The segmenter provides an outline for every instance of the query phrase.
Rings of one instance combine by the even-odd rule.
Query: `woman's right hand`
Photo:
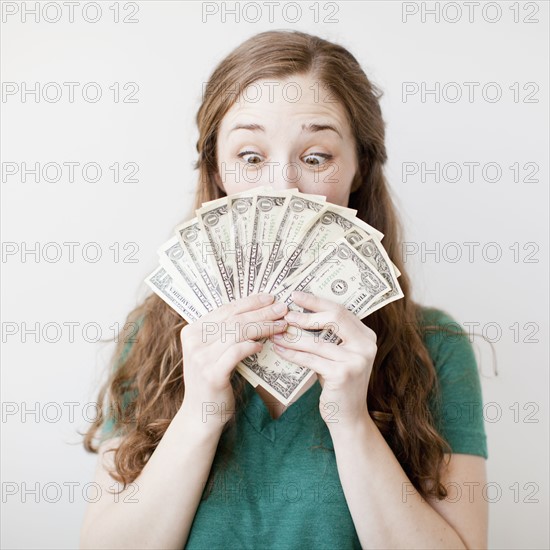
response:
[[[283,303],[275,303],[273,295],[262,293],[248,296],[223,305],[183,328],[180,333],[183,353],[183,367],[185,394],[181,409],[190,421],[207,429],[221,432],[224,425],[235,413],[235,401],[233,389],[230,382],[231,374],[238,363],[248,356],[261,351],[262,344],[259,340],[284,331],[288,323],[283,318],[289,308]],[[275,310],[276,306],[282,306],[279,312]]]

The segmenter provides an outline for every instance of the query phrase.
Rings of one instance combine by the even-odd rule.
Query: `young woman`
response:
[[[111,407],[111,418],[100,417],[85,436],[86,450],[100,453],[95,481],[104,488],[101,499],[89,505],[82,529],[82,548],[440,548],[486,548],[488,507],[482,496],[487,454],[479,376],[473,351],[466,335],[445,327],[454,320],[439,309],[422,307],[411,300],[411,285],[400,257],[401,231],[383,172],[386,154],[378,90],[368,79],[352,54],[342,47],[303,32],[265,32],[248,39],[221,62],[210,78],[197,117],[199,182],[195,205],[264,184],[326,196],[327,201],[358,210],[356,215],[384,234],[383,245],[401,273],[399,281],[405,297],[381,308],[362,321],[342,307],[319,296],[295,295],[295,302],[311,312],[289,316],[287,308],[273,309],[273,297],[257,294],[232,302],[189,325],[154,294],[127,316],[138,334],[118,344],[110,377],[97,399]],[[234,370],[237,363],[262,347],[257,341],[218,336],[204,343],[201,326],[206,322],[224,324],[227,333],[252,321],[264,328],[258,338],[270,336],[280,345],[279,354],[314,371],[315,375],[288,408],[274,402],[262,388],[253,388]],[[337,325],[342,344],[319,343],[305,336],[294,342],[283,335],[287,322],[305,328]],[[118,497],[110,493],[115,481],[125,483]],[[104,429],[98,448],[93,441],[99,428]],[[204,404],[215,405],[206,416]]]

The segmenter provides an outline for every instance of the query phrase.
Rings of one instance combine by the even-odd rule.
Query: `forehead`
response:
[[[326,122],[331,121],[336,123],[344,134],[350,134],[348,122],[344,107],[337,99],[334,93],[322,82],[314,78],[301,75],[295,75],[286,79],[272,79],[258,80],[246,88],[241,90],[237,100],[225,115],[221,124],[221,130],[226,131],[237,121],[258,122],[262,120],[280,125],[298,125],[303,123],[305,119],[319,119]]]

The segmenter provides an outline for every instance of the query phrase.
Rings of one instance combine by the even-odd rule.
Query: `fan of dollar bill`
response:
[[[388,256],[381,242],[383,234],[357,217],[357,211],[327,202],[325,196],[300,193],[297,188],[280,191],[268,186],[263,186],[204,203],[194,218],[176,227],[175,235],[158,249],[160,266],[145,279],[146,284],[189,323],[227,303],[255,293],[267,292],[275,295],[275,300],[286,303],[289,310],[306,311],[291,300],[293,290],[311,293],[341,304],[361,319],[389,303],[403,297],[398,281],[399,272]],[[259,384],[285,406],[291,402],[314,372],[310,369],[285,360],[273,350],[273,342],[264,338],[262,349],[239,363],[235,369],[255,387]],[[324,327],[305,335],[338,344],[343,340],[337,335],[337,327]],[[258,332],[247,326],[247,338],[257,340]],[[205,327],[211,332],[225,327]]]

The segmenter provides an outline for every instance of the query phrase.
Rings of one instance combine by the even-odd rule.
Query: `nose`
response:
[[[301,176],[301,168],[296,161],[291,160],[287,157],[272,158],[273,159],[262,167],[262,181],[261,185],[269,185],[278,190],[285,190],[299,187]]]

